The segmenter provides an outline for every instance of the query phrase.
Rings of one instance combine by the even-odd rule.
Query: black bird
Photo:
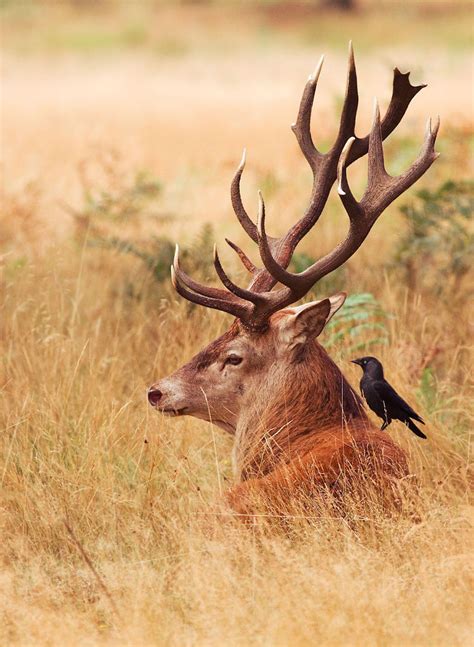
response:
[[[402,421],[414,434],[421,438],[426,439],[427,437],[414,423],[411,418],[423,424],[425,424],[421,417],[400,397],[389,383],[384,378],[383,366],[376,358],[368,356],[353,360],[352,362],[359,365],[363,370],[363,375],[360,382],[360,387],[362,394],[371,410],[384,421],[381,429],[384,430],[394,419]]]

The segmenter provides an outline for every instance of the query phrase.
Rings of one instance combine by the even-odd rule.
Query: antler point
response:
[[[310,76],[308,80],[317,83],[317,82],[319,78],[324,61],[324,55],[325,54],[321,55],[320,59],[313,74],[311,75]]]
[[[260,189],[258,191],[259,203],[258,207],[257,226],[257,230],[260,237],[264,237],[264,227],[265,211],[265,207],[262,193]]]
[[[246,163],[246,147],[245,149],[244,147],[242,156],[238,169],[238,171],[243,171],[244,168]]]
[[[345,176],[345,166],[350,149],[352,145],[356,138],[352,135],[346,142],[341,152],[337,168],[338,187],[337,190],[339,195],[342,196],[346,195],[346,193],[342,187],[342,183],[344,180],[347,184],[347,180]]]
[[[175,289],[177,288],[177,282],[175,270],[173,266],[173,265],[170,266],[171,276],[171,280],[172,284]]]
[[[378,101],[377,97],[375,96],[373,100],[374,121],[375,122],[379,120],[380,118],[380,113]]]
[[[354,137],[356,136],[351,136],[346,142],[341,152],[341,156],[349,150],[356,138]]]
[[[349,67],[352,68],[355,66],[354,53],[353,42],[351,38],[349,41],[348,53],[349,55]]]

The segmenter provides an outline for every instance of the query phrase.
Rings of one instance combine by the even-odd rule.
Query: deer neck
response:
[[[271,369],[265,384],[255,385],[250,396],[251,400],[240,415],[237,424],[233,455],[234,472],[238,481],[269,473],[278,463],[286,462],[304,454],[315,447],[326,431],[333,430],[336,434],[367,419],[360,398],[353,390],[337,367],[320,345],[315,341],[306,349],[304,357],[296,358],[292,366],[276,363]]]

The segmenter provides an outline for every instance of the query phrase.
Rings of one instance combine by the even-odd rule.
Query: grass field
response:
[[[470,498],[470,435],[472,424],[472,282],[467,261],[473,233],[460,214],[472,204],[472,112],[471,7],[462,3],[362,4],[355,14],[318,13],[307,4],[255,3],[234,4],[114,3],[81,6],[67,3],[4,2],[0,9],[4,36],[2,66],[2,202],[0,217],[0,536],[0,645],[319,645],[468,646],[473,641],[472,574],[472,504]],[[145,403],[146,386],[178,367],[230,324],[226,315],[191,308],[171,291],[167,270],[172,243],[179,240],[196,275],[214,281],[209,263],[214,239],[235,276],[244,280],[222,241],[226,235],[255,253],[232,217],[228,186],[245,145],[249,151],[242,191],[250,212],[256,213],[258,187],[266,196],[269,232],[281,233],[300,215],[309,194],[310,176],[290,130],[303,86],[321,53],[327,54],[313,118],[315,139],[327,148],[334,134],[345,81],[347,39],[354,39],[361,91],[358,132],[368,129],[374,94],[387,106],[393,65],[412,70],[414,81],[430,84],[415,100],[398,132],[386,144],[388,169],[399,174],[417,154],[427,116],[441,115],[440,158],[418,185],[388,209],[348,268],[325,280],[317,294],[344,289],[351,294],[370,294],[356,315],[368,326],[346,328],[340,339],[323,334],[322,342],[355,387],[360,373],[348,360],[369,350],[386,364],[388,378],[425,418],[429,441],[422,443],[394,423],[389,432],[407,451],[420,488],[407,503],[410,513],[388,518],[368,502],[362,519],[332,518],[297,519],[286,533],[243,529],[216,514],[221,493],[231,484],[231,439],[202,421],[163,419]],[[299,248],[297,262],[318,256],[341,240],[346,224],[335,192],[318,227]],[[427,230],[399,210],[403,204],[438,220]],[[362,193],[367,169],[361,162],[351,169],[351,183]],[[445,198],[438,188],[448,181],[459,183]],[[421,188],[432,192],[424,199],[415,194]]]

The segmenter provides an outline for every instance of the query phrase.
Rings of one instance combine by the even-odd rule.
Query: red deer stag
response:
[[[346,92],[336,141],[328,153],[321,153],[314,145],[310,129],[312,107],[323,59],[306,83],[296,123],[291,127],[314,176],[310,203],[303,216],[279,239],[266,234],[265,207],[260,193],[257,225],[250,219],[241,201],[240,184],[245,155],[231,184],[231,200],[237,218],[249,237],[257,244],[263,268],[256,267],[238,245],[228,242],[252,277],[247,290],[235,284],[223,268],[216,250],[214,254],[214,267],[225,289],[202,285],[186,274],[179,265],[178,246],[171,271],[173,286],[180,295],[194,303],[223,311],[236,317],[230,329],[173,374],[157,382],[148,391],[149,404],[168,416],[189,415],[212,422],[234,436],[233,462],[237,482],[226,496],[235,513],[253,514],[256,502],[268,501],[274,509],[301,492],[312,495],[329,487],[337,491],[341,475],[350,473],[349,484],[357,483],[353,475],[371,474],[376,462],[382,488],[408,473],[405,453],[388,436],[370,423],[358,397],[317,339],[332,316],[343,305],[346,295],[342,293],[296,307],[291,305],[303,298],[318,281],[345,263],[361,246],[380,214],[427,171],[438,155],[433,151],[440,122],[428,123],[422,151],[408,170],[394,178],[385,171],[382,142],[400,122],[413,98],[425,85],[412,86],[407,75],[394,68],[392,98],[382,121],[376,104],[370,135],[358,139],[354,132],[358,102],[357,79],[353,53],[350,47]],[[350,221],[346,240],[305,270],[294,274],[287,270],[296,246],[318,221],[335,180],[338,194]],[[368,154],[368,186],[359,202],[350,191],[346,171],[348,165]]]

